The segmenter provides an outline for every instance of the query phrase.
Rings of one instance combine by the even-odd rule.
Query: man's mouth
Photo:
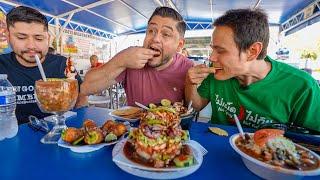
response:
[[[149,47],[149,48],[154,51],[160,52],[158,53],[160,54],[155,54],[154,57],[159,57],[161,54],[161,50],[159,48],[152,46]]]
[[[215,69],[215,73],[216,73],[223,70],[223,68],[221,67],[212,67]]]
[[[41,52],[35,51],[24,51],[21,53],[26,54],[33,57],[34,56],[37,54],[41,54]]]

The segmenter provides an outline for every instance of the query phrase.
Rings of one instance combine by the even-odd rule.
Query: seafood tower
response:
[[[193,158],[191,150],[188,146],[182,145],[182,141],[187,138],[187,133],[181,129],[180,122],[180,118],[173,108],[167,107],[159,106],[161,107],[151,108],[147,112],[143,113],[139,127],[135,129],[130,132],[129,139],[128,143],[132,152],[131,158],[135,159],[139,161],[143,161],[144,163],[154,167],[167,167],[171,165],[180,166],[190,166],[193,162]],[[182,154],[185,158],[181,158]],[[178,161],[180,159],[183,161]]]

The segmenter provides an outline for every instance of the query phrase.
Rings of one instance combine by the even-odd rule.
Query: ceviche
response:
[[[175,110],[169,107],[159,106],[161,107],[157,107],[151,108],[146,112],[142,114],[142,116],[139,127],[135,129],[130,132],[128,140],[124,147],[124,153],[128,159],[147,166],[158,167],[160,168],[165,167],[173,166],[178,167],[183,167],[192,165],[194,161],[193,154],[191,148],[187,145],[183,145],[183,141],[188,139],[188,135],[187,131],[182,130],[180,124],[180,120],[179,116],[175,111]]]

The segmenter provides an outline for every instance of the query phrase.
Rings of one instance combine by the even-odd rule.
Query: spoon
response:
[[[135,102],[136,105],[146,110],[148,110],[150,109],[146,106],[138,102]]]

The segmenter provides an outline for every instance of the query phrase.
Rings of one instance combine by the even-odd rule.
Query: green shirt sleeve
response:
[[[320,132],[320,89],[319,85],[315,82],[314,82],[311,87],[306,88],[306,90],[302,94],[296,103],[291,117],[292,117],[291,122],[295,122],[298,124],[297,125],[301,126]]]
[[[209,77],[208,75],[206,79],[204,79],[204,80],[198,88],[197,90],[199,94],[202,98],[209,99],[210,99],[210,79],[212,75],[210,73]]]

